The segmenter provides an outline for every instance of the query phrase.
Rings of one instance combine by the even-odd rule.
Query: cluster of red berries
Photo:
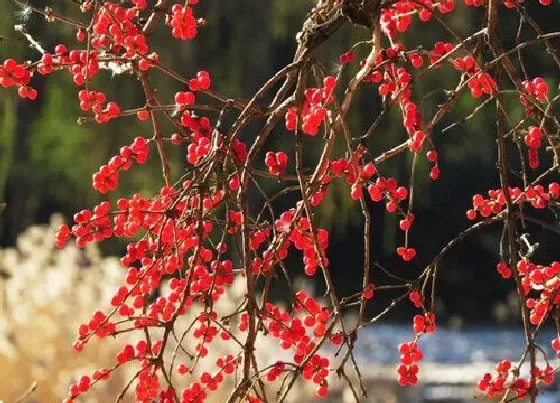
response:
[[[493,78],[487,72],[483,72],[477,65],[473,56],[469,55],[462,58],[458,58],[453,61],[453,64],[456,70],[466,73],[468,76],[468,86],[471,92],[471,95],[475,98],[479,98],[486,94],[490,95],[497,89],[497,85]]]
[[[114,190],[118,187],[119,171],[128,171],[132,166],[134,161],[139,164],[144,164],[147,160],[149,150],[147,140],[143,137],[136,137],[132,144],[128,146],[121,147],[119,154],[111,158],[107,165],[101,166],[98,172],[93,175],[92,179],[94,188],[101,193],[106,193]]]
[[[91,40],[92,47],[96,49],[109,48],[113,54],[122,55],[127,58],[138,56],[146,55],[149,50],[145,36],[134,21],[139,16],[139,10],[134,7],[127,8],[106,1],[94,16],[93,36]]]
[[[59,248],[61,248],[65,246],[71,237],[72,236],[72,232],[69,227],[68,225],[64,224],[60,226],[56,232],[55,237],[55,246]]]
[[[323,307],[313,298],[300,291],[296,295],[298,303],[295,308],[296,312],[301,311],[305,314],[303,322],[306,327],[313,328],[313,335],[316,337],[320,337],[324,336],[327,330],[326,324],[330,316],[330,312],[327,308]]]
[[[168,20],[168,25],[170,25],[172,29],[172,33],[173,37],[183,40],[190,40],[195,38],[197,34],[197,20],[194,15],[191,7],[175,4],[172,8],[172,12],[171,16]],[[198,0],[191,0],[187,3],[191,5],[198,3]]]
[[[107,1],[103,5],[94,16],[93,21],[93,33],[100,36],[102,35],[109,34],[115,38],[127,33],[134,35],[139,33],[138,29],[132,21],[138,16],[138,10],[134,8],[126,8]]]
[[[119,117],[121,113],[121,110],[119,106],[116,102],[108,102],[104,107],[103,105],[106,101],[106,97],[104,93],[99,91],[93,91],[81,90],[78,95],[80,102],[80,107],[83,111],[87,111],[91,110],[93,113],[97,123],[105,123],[112,119]]]
[[[116,326],[109,321],[104,313],[100,311],[96,311],[92,316],[90,320],[87,324],[81,324],[78,329],[78,333],[81,340],[85,339],[91,334],[95,334],[98,338],[103,338],[114,333],[116,328]]]
[[[390,48],[381,51],[376,60],[376,64],[379,65],[386,60],[392,62],[384,65],[384,75],[379,70],[375,70],[367,76],[365,80],[374,83],[381,83],[379,87],[379,94],[384,97],[390,96],[393,100],[397,99],[403,115],[403,124],[409,136],[408,143],[409,149],[413,152],[418,153],[422,148],[427,135],[422,128],[422,116],[416,104],[411,98],[412,92],[410,86],[412,77],[408,70],[403,67],[397,67],[395,62],[400,54],[404,54],[404,47],[401,43],[397,43]],[[408,55],[414,67],[420,67],[423,63],[422,57],[416,53]],[[439,175],[439,169],[436,164],[430,175],[435,180]],[[436,49],[440,48],[436,44]]]
[[[326,323],[330,315],[329,311],[321,306],[311,297],[301,291],[296,293],[296,298],[293,305],[294,315],[301,311],[304,315],[303,319],[282,310],[277,306],[271,303],[265,303],[265,314],[262,318],[267,327],[269,334],[276,338],[280,339],[282,348],[287,349],[294,348],[294,361],[302,365],[303,379],[312,380],[317,386],[316,393],[318,397],[326,397],[328,393],[328,383],[326,379],[329,374],[329,360],[316,353],[312,354],[316,347],[316,343],[306,334],[306,328],[313,328],[313,336],[321,338],[326,334]],[[279,361],[274,364],[267,374],[267,379],[274,382],[285,370],[285,363]],[[331,337],[332,344],[339,345],[342,341],[341,334],[336,334]],[[242,315],[241,319],[243,326],[242,330],[246,330],[247,315]]]
[[[211,86],[211,79],[209,73],[206,71],[202,70],[197,73],[197,77],[190,79],[188,83],[190,90],[194,92],[208,90]]]
[[[206,391],[199,382],[193,382],[190,386],[185,389],[182,394],[182,398],[181,403],[202,403],[207,400],[208,395]]]
[[[18,95],[22,98],[27,98],[31,100],[35,100],[38,94],[35,89],[28,87],[32,76],[31,71],[26,64],[19,64],[13,59],[6,59],[3,64],[0,64],[0,84],[3,88],[18,87]]]
[[[398,246],[396,250],[398,256],[402,258],[405,262],[411,261],[416,255],[416,249],[411,247],[402,246]]]
[[[429,55],[430,63],[434,65],[439,65],[439,63],[447,54],[453,50],[453,44],[448,42],[439,41],[434,44],[434,49]]]
[[[325,398],[328,394],[328,383],[326,379],[329,373],[329,366],[330,364],[328,358],[322,357],[318,354],[314,354],[308,362],[304,365],[302,373],[303,378],[307,380],[312,380],[318,386],[315,392],[317,396],[321,398]]]
[[[387,178],[379,176],[376,181],[369,184],[367,189],[372,201],[376,202],[381,201],[385,196],[386,202],[386,210],[389,212],[393,212],[397,211],[399,203],[407,199],[408,195],[408,189],[404,186],[399,186],[395,178]]]
[[[412,52],[408,54],[408,57],[410,61],[412,66],[415,68],[419,68],[423,66],[424,64],[424,60],[421,54],[414,52]]]
[[[91,385],[91,379],[88,375],[84,375],[76,382],[71,385],[69,389],[69,395],[73,397],[77,397],[83,393],[87,392],[89,389]]]
[[[471,95],[475,98],[480,98],[485,94],[490,95],[497,89],[497,85],[493,78],[487,72],[479,71],[471,76],[468,82],[468,86],[471,92]]]
[[[48,72],[52,72],[55,66],[64,66],[72,75],[74,83],[78,86],[83,85],[86,81],[95,77],[100,70],[100,66],[98,58],[98,50],[87,51],[69,50],[64,44],[60,44],[55,47],[54,55],[44,54],[38,71],[44,74]]]
[[[138,231],[149,229],[161,219],[161,213],[151,211],[160,211],[164,205],[161,200],[150,201],[144,198],[139,194],[135,194],[131,199],[121,198],[117,201],[117,205],[118,211],[114,219],[114,234],[118,237],[133,237]],[[127,248],[127,253],[121,261],[125,266],[131,265],[131,260],[139,260],[140,256],[139,252],[135,253],[139,248],[144,249],[148,247],[147,243],[141,241],[136,244],[129,244],[129,248]]]
[[[316,136],[322,123],[328,117],[328,112],[326,108],[333,100],[333,93],[337,83],[336,77],[330,76],[326,76],[323,82],[323,88],[310,88],[306,89],[304,103],[300,111],[295,107],[290,107],[286,113],[286,128],[290,131],[295,131],[298,125],[298,114],[301,113],[302,122],[301,129],[304,133],[310,136]]]
[[[521,278],[521,289],[526,296],[533,290],[539,294],[539,298],[528,297],[526,303],[530,313],[530,322],[534,325],[540,325],[547,317],[553,308],[560,305],[560,297],[557,296],[560,289],[560,263],[556,261],[547,266],[535,264],[526,259],[521,259],[517,264],[517,270]]]
[[[464,0],[465,5],[469,6],[480,7],[484,5],[485,4],[485,0]]]
[[[393,100],[398,99],[401,106],[408,101],[411,95],[411,90],[409,85],[412,77],[410,73],[403,67],[397,67],[394,63],[384,64],[385,71],[383,75],[379,70],[375,70],[364,80],[374,83],[381,83],[379,86],[379,95],[383,97],[389,97]],[[398,44],[397,47],[402,45]],[[400,53],[403,50],[399,50]]]
[[[206,155],[208,154],[211,148],[211,143],[209,138],[204,136],[198,136],[193,136],[198,138],[190,144],[187,149],[187,160],[190,164],[195,165]]]
[[[94,242],[98,242],[111,237],[113,234],[109,216],[110,210],[110,202],[104,201],[94,208],[93,213],[88,210],[82,210],[74,215],[74,221],[75,223],[71,229],[65,224],[61,225],[56,234],[56,245],[60,247],[64,246],[69,239],[71,235],[76,237],[76,245],[81,248],[85,247],[89,243]]]
[[[409,299],[413,304],[416,308],[420,308],[424,307],[424,304],[423,299],[418,290],[419,289],[413,289],[409,294]]]
[[[443,14],[451,13],[455,7],[455,0],[443,0],[439,1],[427,0],[415,1],[403,0],[399,0],[392,3],[391,7],[382,8],[381,21],[382,31],[391,38],[395,38],[400,33],[406,32],[409,28],[412,22],[412,16],[417,14],[420,21],[426,22],[431,20],[433,12],[436,10]]]
[[[191,139],[190,137],[191,142],[187,148],[187,154],[186,158],[189,163],[193,165],[197,164],[202,158],[208,154],[212,146],[210,138],[212,128],[210,120],[206,117],[196,118],[190,115],[189,111],[185,111],[182,116],[181,123],[184,126],[189,128],[192,132]]]
[[[534,126],[530,126],[527,131],[524,140],[528,148],[528,154],[529,166],[533,169],[538,168],[539,164],[538,151],[541,145],[543,134],[543,130],[539,127]]]
[[[246,143],[241,140],[237,138],[231,142],[231,143],[229,147],[234,158],[239,162],[243,163],[246,161],[248,154],[248,148]],[[227,147],[225,145],[223,150],[227,151]]]
[[[223,357],[217,359],[216,364],[218,370],[216,374],[212,376],[209,372],[203,371],[200,377],[200,383],[194,383],[197,385],[203,385],[203,388],[208,390],[213,391],[217,390],[220,384],[224,382],[224,374],[231,375],[235,371],[241,360],[240,356],[237,358],[230,354]],[[196,401],[198,400],[187,400],[185,401],[189,402]],[[198,388],[196,388],[198,392],[202,392],[202,390],[198,390]]]
[[[230,210],[228,210],[226,216],[227,221],[228,225],[228,232],[232,234],[233,234],[239,231],[242,223],[242,213],[238,211]]]
[[[91,377],[87,375],[82,376],[75,382],[70,385],[67,398],[63,400],[63,403],[71,403],[82,394],[87,392],[94,384],[100,381],[108,380],[110,376],[112,371],[106,368],[102,368],[94,371]]]
[[[170,322],[173,318],[177,311],[177,306],[180,301],[177,297],[177,293],[172,293],[169,298],[162,296],[156,299],[155,303],[152,304],[147,314],[149,317],[157,320],[161,322]],[[167,265],[161,268],[166,274],[173,274],[179,268],[178,263],[178,259],[176,259],[176,262]],[[128,314],[121,316],[129,316]],[[130,313],[131,309],[127,312]]]
[[[178,110],[180,110],[186,107],[186,106],[190,106],[195,104],[195,95],[193,92],[187,91],[180,91],[175,94],[174,100]]]
[[[407,31],[412,21],[412,17],[418,10],[418,18],[422,21],[427,21],[431,19],[432,1],[426,1],[426,7],[413,1],[397,1],[382,17],[383,27],[385,32],[389,33],[393,38],[397,32],[402,33]]]
[[[427,312],[423,315],[415,315],[413,319],[413,329],[416,334],[420,334],[427,333],[425,334],[433,333],[436,327],[435,324],[435,314],[432,312]]]
[[[221,371],[216,374],[216,375],[212,376],[209,372],[203,372],[201,375],[200,380],[201,384],[205,386],[209,391],[213,391],[217,390],[218,386],[225,380]]]
[[[351,196],[353,200],[360,200],[363,196],[363,181],[370,181],[367,190],[372,201],[377,202],[386,199],[386,210],[391,213],[398,211],[399,203],[407,199],[408,195],[408,191],[406,187],[398,185],[397,181],[393,178],[378,177],[374,183],[371,179],[378,171],[373,163],[367,163],[358,167],[358,174],[356,174],[355,165],[347,159],[341,158],[330,163],[330,170],[333,176],[346,176],[348,182],[352,184],[351,189]],[[408,261],[412,260],[416,256],[416,252],[415,248],[397,247],[397,253],[403,260]],[[403,217],[399,223],[400,230],[406,231],[410,230],[415,216],[411,213],[403,213]],[[355,164],[362,157],[359,151],[352,157]],[[436,164],[434,168],[438,168]],[[437,153],[435,157],[437,160]]]
[[[363,149],[359,148],[353,155],[351,158],[341,158],[331,161],[328,167],[330,168],[330,174],[336,177],[340,177],[345,176],[349,184],[357,185],[361,186],[360,182],[368,180],[377,173],[377,167],[371,162],[360,165],[360,160],[363,155]],[[360,197],[354,198],[356,201]]]
[[[135,388],[135,397],[137,402],[146,403],[152,402],[159,396],[160,386],[161,388],[159,377],[155,369],[155,365],[152,365],[145,363],[138,376],[138,381]],[[167,398],[167,393],[163,395]],[[173,395],[171,391],[171,398]]]
[[[135,35],[127,35],[124,40],[123,45],[125,49],[124,57],[131,58],[135,56],[142,56],[147,54],[149,49],[147,44],[145,35],[141,34]]]
[[[534,113],[533,112],[534,107],[533,104],[527,96],[533,98],[539,102],[546,102],[548,99],[548,86],[546,82],[542,77],[537,77],[532,80],[526,80],[522,82],[522,88],[526,95],[520,95],[520,101],[525,109],[525,113],[527,117],[533,117]]]
[[[303,251],[304,270],[307,276],[314,276],[319,266],[328,267],[329,261],[325,252],[328,247],[329,241],[329,232],[321,228],[315,229],[315,234],[313,234],[311,226],[311,221],[305,217],[300,219],[295,226],[291,225],[294,219],[294,215],[293,211],[286,211],[276,220],[275,224],[277,231],[282,232],[288,231],[288,240],[291,241],[296,249]],[[283,247],[287,250],[288,244]],[[315,239],[317,243],[315,246]]]
[[[402,343],[397,347],[400,354],[400,363],[397,368],[399,386],[408,386],[416,384],[418,379],[417,376],[419,369],[418,362],[423,359],[423,355],[419,348],[418,341],[422,335],[435,332],[435,314],[432,312],[426,312],[422,315],[415,315],[413,319],[413,329],[416,335],[415,340],[407,343]],[[423,301],[418,290],[414,289],[409,294],[409,298],[417,308],[423,307]]]
[[[456,70],[460,71],[461,72],[472,73],[476,72],[477,68],[475,60],[473,56],[469,55],[462,58],[458,58],[454,60],[453,59],[453,64]]]
[[[516,398],[521,399],[527,395],[530,385],[530,383],[527,379],[521,378],[515,375],[516,371],[509,360],[504,360],[496,365],[496,376],[494,377],[489,373],[484,374],[483,378],[479,381],[478,386],[479,390],[486,396],[491,399],[501,398],[508,390],[516,396]],[[511,374],[513,379],[508,380]]]
[[[263,229],[253,231],[250,233],[250,237],[249,244],[251,250],[258,250],[261,245],[270,237],[271,233],[270,229],[268,227]]]
[[[426,154],[428,161],[434,163],[434,164],[431,169],[429,175],[432,180],[436,180],[439,178],[440,172],[439,166],[438,163],[438,155],[437,151],[433,150],[429,150]]]
[[[354,61],[355,60],[355,56],[354,52],[350,50],[351,51],[348,51],[343,53],[339,56],[339,60],[341,64],[348,64]]]
[[[320,338],[325,336],[327,331],[326,324],[330,316],[330,312],[311,297],[307,296],[303,291],[296,292],[296,299],[293,305],[294,314],[302,313],[303,317],[291,315],[287,312],[282,310],[277,306],[271,303],[265,304],[266,315],[263,318],[267,324],[267,328],[271,335],[281,341],[281,347],[286,350],[294,347],[294,360],[298,363],[302,363],[304,359],[314,348],[317,345],[307,333],[305,329],[310,329],[312,336]],[[335,336],[333,344],[340,341]]]
[[[535,97],[535,99],[542,102],[547,100],[548,96],[548,86],[545,80],[541,77],[537,77],[532,80],[526,80],[522,82],[523,90],[529,95]],[[522,103],[524,103],[525,97],[521,96]]]
[[[418,380],[417,375],[419,371],[419,368],[417,363],[423,359],[423,355],[419,348],[417,341],[402,343],[397,347],[400,354],[400,364],[398,365],[397,372],[399,376],[398,381],[399,385],[404,386],[415,385]]]
[[[216,366],[222,371],[227,374],[232,374],[241,361],[241,357],[235,357],[231,354],[228,354],[222,357],[221,357],[216,360]]]
[[[281,361],[277,361],[267,373],[267,379],[269,382],[273,382],[284,372],[285,368],[285,363]]]
[[[556,182],[551,182],[546,190],[542,185],[529,186],[524,191],[518,187],[509,188],[509,196],[513,204],[530,203],[533,208],[539,209],[543,209],[551,202],[560,198],[560,185]],[[488,191],[489,198],[487,200],[482,194],[475,194],[473,197],[473,208],[468,210],[466,214],[469,220],[475,220],[479,213],[484,219],[493,214],[500,214],[507,205],[507,201],[504,192],[500,189]]]
[[[265,164],[268,168],[268,169],[271,174],[279,176],[283,174],[287,166],[288,161],[288,157],[286,153],[282,152],[267,152],[265,159]]]

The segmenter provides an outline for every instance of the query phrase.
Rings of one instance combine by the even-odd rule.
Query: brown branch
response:
[[[164,143],[163,135],[161,131],[160,125],[156,110],[152,109],[152,107],[157,107],[159,103],[155,94],[149,83],[146,73],[137,71],[137,75],[141,82],[143,87],[147,102],[147,107],[150,114],[153,126],[153,132],[161,162],[163,174],[166,186],[171,186],[172,183],[170,169]]]

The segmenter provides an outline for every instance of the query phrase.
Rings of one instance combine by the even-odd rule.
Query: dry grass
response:
[[[55,402],[66,396],[68,386],[75,378],[101,367],[110,367],[114,362],[116,354],[125,342],[131,341],[131,334],[120,335],[117,340],[107,339],[102,341],[92,340],[81,353],[74,353],[71,348],[79,324],[88,320],[94,310],[107,310],[109,300],[122,281],[124,271],[117,258],[102,257],[94,244],[82,251],[71,245],[60,251],[53,246],[54,233],[61,219],[54,215],[50,226],[33,226],[19,237],[16,248],[0,250],[0,267],[9,277],[0,279],[0,374],[10,374],[10,382],[0,382],[0,398],[7,402],[13,402],[27,391],[33,383],[38,383],[31,397],[40,402]],[[109,381],[97,384],[80,402],[112,402],[137,369],[130,366],[113,375]],[[258,360],[263,366],[288,357],[275,341],[267,337],[258,341]],[[228,312],[243,299],[243,281],[238,281],[228,289],[228,298],[222,299],[215,309],[219,312]],[[212,345],[211,354],[199,362],[198,371],[215,369],[214,363],[219,356],[239,351],[231,351],[231,344],[217,342]],[[304,396],[311,398],[314,389],[301,385],[291,394],[299,401]],[[176,332],[179,336],[193,319],[187,315],[177,322]],[[174,374],[176,385],[183,388],[190,383],[190,376],[183,377]],[[213,401],[221,401],[229,386],[226,382],[220,391],[213,394]],[[186,362],[179,351],[176,363]],[[184,344],[187,350],[192,350],[187,339]]]

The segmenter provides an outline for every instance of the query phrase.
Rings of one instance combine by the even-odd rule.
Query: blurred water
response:
[[[439,327],[435,333],[423,336],[419,342],[424,355],[424,362],[431,362],[451,364],[462,364],[487,361],[495,362],[505,359],[518,360],[523,352],[525,345],[525,337],[522,329],[499,327],[474,327],[461,331],[457,331]],[[397,347],[399,343],[413,340],[414,336],[411,326],[382,324],[367,329],[361,333],[357,343],[356,351],[360,359],[374,363],[392,364],[398,361],[399,357]],[[552,339],[556,337],[554,329],[542,329],[537,338],[537,342],[547,354],[549,359],[556,357],[550,345]]]

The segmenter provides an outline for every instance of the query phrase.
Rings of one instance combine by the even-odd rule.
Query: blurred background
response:
[[[33,82],[40,94],[36,103],[19,99],[14,91],[0,91],[0,201],[8,203],[0,218],[0,303],[0,373],[20,369],[18,383],[8,385],[0,379],[0,400],[12,401],[36,380],[47,379],[37,401],[53,401],[77,369],[104,357],[92,350],[83,362],[73,359],[69,350],[76,324],[87,317],[92,306],[102,306],[119,275],[114,258],[123,252],[126,244],[118,240],[107,241],[94,250],[63,252],[52,249],[52,222],[69,221],[74,212],[103,200],[91,187],[91,174],[134,137],[150,134],[150,127],[132,117],[119,119],[107,125],[77,124],[79,113],[76,88],[67,73],[59,71],[45,80],[37,76]],[[489,107],[472,120],[442,135],[440,130],[467,115],[481,102],[463,93],[455,109],[435,129],[433,138],[439,154],[440,179],[433,183],[428,176],[431,165],[421,158],[416,181],[415,221],[410,240],[419,253],[413,264],[405,264],[395,256],[395,246],[403,243],[396,216],[386,214],[383,204],[368,204],[373,217],[373,256],[385,269],[404,277],[415,277],[448,241],[469,224],[465,217],[472,195],[499,186],[496,172],[495,117]],[[203,68],[211,73],[215,89],[232,97],[248,97],[277,70],[290,62],[295,48],[295,36],[313,3],[306,0],[291,2],[283,0],[241,0],[233,2],[203,0],[194,12],[207,22],[194,42],[177,44],[166,29],[156,31],[152,46],[166,63],[188,76]],[[491,227],[466,240],[443,261],[438,282],[438,321],[450,332],[443,343],[458,343],[460,355],[429,355],[434,362],[465,363],[520,356],[523,339],[514,329],[520,323],[513,285],[496,274],[500,227]],[[349,198],[345,182],[338,182],[329,193],[319,212],[321,226],[333,231],[328,253],[338,294],[350,294],[359,290],[361,275],[361,222],[359,210]],[[66,25],[50,24],[5,0],[0,3],[0,61],[8,57],[35,60],[38,56],[14,29],[14,25],[25,24],[28,31],[49,51],[58,43],[75,44],[75,32]],[[395,333],[399,342],[410,338],[410,307],[403,307],[390,315],[388,323],[370,331],[361,351],[364,362],[390,363],[395,360]],[[414,90],[426,117],[431,115],[446,96],[442,89],[453,89],[459,76],[452,68],[447,67],[426,76]],[[121,175],[119,190],[108,196],[111,201],[135,192],[149,195],[157,192],[161,184],[158,162],[154,157],[150,163]],[[144,106],[143,92],[130,77],[112,76],[105,71],[92,84],[124,108]],[[322,62],[335,74],[339,72],[338,55],[350,49],[356,41],[367,39],[368,31],[347,26],[318,51]],[[363,134],[381,111],[376,85],[361,90],[350,119],[352,134]],[[554,97],[560,76],[542,47],[536,46],[523,51],[530,79],[539,74],[547,81]],[[374,156],[407,138],[397,113],[385,120],[367,145]],[[436,40],[452,41],[434,24],[415,23],[404,44],[431,49]],[[532,239],[541,245],[534,259],[545,263],[558,257],[559,239],[531,226]],[[479,9],[453,13],[446,21],[461,35],[476,31],[483,17]],[[558,29],[559,6],[543,8],[527,3],[529,11],[547,33]],[[408,184],[411,166],[410,156],[402,156],[381,166],[383,174]],[[514,46],[517,26],[516,14],[504,12],[503,27],[505,49]],[[68,0],[54,3],[55,11],[81,18],[75,4]],[[179,88],[161,75],[153,79],[162,94],[173,94]],[[176,176],[183,170],[184,156],[179,150],[172,154],[172,169]],[[276,135],[269,145],[270,149],[287,149],[291,144],[286,136]],[[520,118],[524,112],[513,96],[511,103],[512,116]],[[384,307],[384,298],[370,306],[372,315]],[[97,283],[98,291],[88,285],[101,282],[96,277],[107,278],[107,291]],[[508,357],[489,353],[506,344]],[[373,281],[382,284],[386,279],[374,270]],[[550,166],[551,156],[541,155],[542,166]],[[425,342],[438,346],[443,340],[427,337]],[[294,259],[294,272],[303,275],[302,267]],[[44,0],[29,1],[44,8]],[[291,207],[295,201],[286,199],[285,208]],[[343,80],[355,70],[344,71]],[[422,401],[417,397],[401,401]]]

